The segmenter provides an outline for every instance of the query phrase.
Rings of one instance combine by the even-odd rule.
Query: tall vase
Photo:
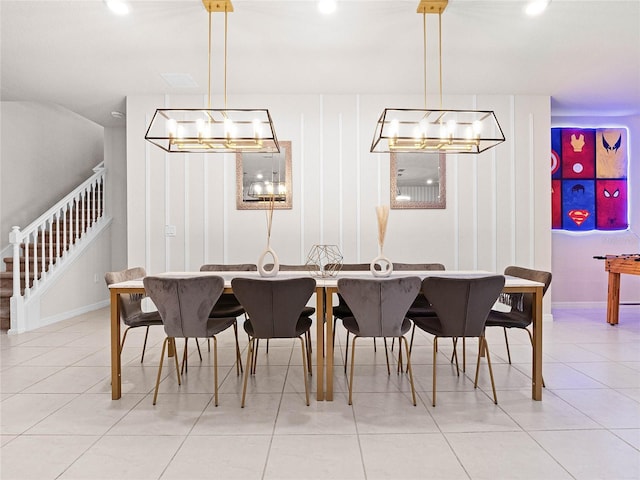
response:
[[[273,277],[277,275],[279,270],[279,260],[277,255],[273,249],[271,248],[268,242],[265,249],[259,257],[257,266],[259,273],[262,277]],[[268,263],[272,263],[274,267],[270,270],[266,270],[264,266]],[[267,256],[270,255],[273,261],[267,263]]]
[[[377,277],[386,277],[390,276],[393,271],[393,263],[384,255],[382,245],[379,245],[379,252],[378,256],[374,258],[370,264],[370,270],[373,275]],[[376,266],[379,266],[379,269],[376,269]]]

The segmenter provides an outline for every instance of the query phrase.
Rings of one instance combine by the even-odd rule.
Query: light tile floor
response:
[[[131,330],[123,354],[123,398],[117,402],[110,399],[109,314],[104,309],[25,334],[1,337],[0,377],[1,479],[412,479],[640,479],[640,306],[622,306],[619,326],[606,325],[604,309],[554,310],[554,321],[544,323],[544,375],[546,383],[542,403],[530,400],[531,347],[524,332],[510,332],[512,365],[507,364],[502,331],[494,328],[488,334],[500,404],[493,405],[486,363],[481,364],[480,389],[473,389],[476,343],[469,343],[466,373],[458,377],[448,359],[452,346],[443,340],[438,357],[438,406],[431,407],[432,342],[427,334],[418,334],[412,357],[419,406],[411,406],[407,375],[387,374],[381,341],[375,353],[368,339],[357,348],[354,406],[347,406],[347,384],[342,369],[342,345],[337,345],[335,401],[305,404],[299,343],[291,341],[271,342],[268,355],[261,345],[257,375],[249,380],[246,408],[240,409],[241,379],[235,375],[232,333],[220,335],[220,406],[214,407],[212,355],[201,340],[204,359],[201,363],[191,341],[188,372],[179,388],[172,368],[165,366],[157,406],[151,404],[163,332],[158,328],[152,330],[144,364],[140,363],[143,330]],[[344,342],[344,331],[339,324],[338,339]],[[315,377],[309,383],[315,393]]]

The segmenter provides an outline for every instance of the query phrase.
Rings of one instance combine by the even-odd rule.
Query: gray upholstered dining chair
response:
[[[252,357],[255,353],[255,342],[259,339],[299,338],[301,343],[303,363],[303,372],[306,400],[306,405],[309,405],[309,393],[307,375],[308,368],[307,363],[309,358],[303,337],[309,330],[312,324],[312,319],[300,315],[315,289],[316,283],[313,278],[304,277],[279,280],[244,278],[232,278],[232,287],[235,294],[248,313],[249,318],[244,324],[244,328],[250,338],[247,354],[247,365],[252,365]],[[251,370],[248,366],[244,373],[243,391],[241,404],[244,408],[248,378]]]
[[[121,353],[129,330],[133,328],[146,327],[141,359],[141,363],[143,363],[150,326],[162,325],[162,320],[158,311],[144,312],[142,309],[142,304],[143,294],[120,294],[119,299],[120,319],[127,327],[124,332],[120,346],[120,353]],[[141,267],[135,267],[123,270],[124,271],[110,272],[105,273],[105,281],[108,286],[117,283],[145,278],[146,274],[145,269]]]
[[[156,404],[165,351],[167,344],[171,343],[175,351],[175,338],[213,338],[214,348],[214,371],[215,405],[218,406],[218,385],[217,334],[231,327],[236,325],[236,317],[222,318],[210,318],[209,315],[213,306],[221,295],[224,288],[224,279],[218,276],[172,277],[148,276],[143,279],[145,289],[158,308],[163,321],[166,337],[163,342],[154,396],[153,404]],[[181,384],[177,355],[174,355],[178,384]],[[237,328],[235,332],[236,347],[238,348]]]
[[[491,310],[488,316],[486,324],[487,327],[502,327],[504,332],[508,361],[511,365],[511,358],[507,333],[507,329],[514,328],[525,330],[528,334],[532,348],[534,344],[533,336],[529,328],[533,320],[533,294],[522,293],[520,294],[504,294],[503,299],[507,301],[511,307],[511,312],[504,312]],[[544,295],[552,282],[552,274],[549,272],[521,267],[515,266],[507,266],[504,271],[504,276],[511,276],[539,282],[544,284],[543,293]],[[545,386],[543,379],[541,384]]]
[[[349,406],[352,402],[353,380],[356,350],[355,345],[357,339],[364,337],[387,337],[398,338],[400,346],[404,342],[407,353],[407,371],[409,375],[412,393],[413,406],[417,405],[409,351],[407,341],[404,335],[411,329],[411,322],[405,315],[420,290],[421,282],[420,277],[400,277],[388,279],[368,279],[346,278],[337,279],[338,290],[353,313],[351,317],[345,317],[342,322],[347,331],[354,335],[351,348],[351,362],[349,384]]]
[[[488,314],[504,287],[505,277],[501,275],[492,275],[488,276],[475,276],[470,278],[454,277],[427,277],[422,282],[422,291],[431,303],[438,317],[416,317],[412,319],[415,326],[430,334],[434,335],[433,346],[433,380],[432,405],[436,407],[436,378],[438,337],[467,338],[477,337],[479,345],[474,385],[477,389],[480,361],[481,355],[485,352],[489,370],[494,400],[497,405],[497,399],[488,346],[484,334]]]
[[[245,314],[244,308],[240,304],[233,293],[223,293],[213,307],[209,318],[221,318],[238,317]],[[240,271],[257,271],[257,266],[254,264],[205,264],[200,267],[200,271],[215,272]],[[185,338],[185,353],[183,357],[181,372],[188,370],[187,357],[188,359],[187,350],[188,338]],[[236,368],[240,373],[243,369],[239,347],[238,345]],[[195,341],[200,361],[202,361],[202,357],[197,337]],[[210,343],[208,340],[208,345],[210,349]]]
[[[286,272],[286,271],[293,272],[308,272],[312,267],[307,265],[299,264],[279,264],[279,271]],[[309,371],[311,374],[311,361],[312,347],[310,331],[306,331],[306,336]],[[259,346],[259,339],[256,339],[254,353],[253,357],[252,372],[254,375],[256,369]],[[315,307],[305,306],[301,313],[301,317],[309,317],[315,314]],[[273,263],[264,265],[265,270],[270,271],[273,267]],[[266,341],[266,355],[269,351],[269,338]],[[315,269],[318,270],[317,265]]]

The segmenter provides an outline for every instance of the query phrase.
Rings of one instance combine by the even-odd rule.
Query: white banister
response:
[[[46,283],[47,279],[69,253],[70,249],[86,235],[99,222],[104,218],[105,193],[105,173],[104,162],[93,168],[94,174],[34,221],[28,226],[21,230],[19,226],[13,226],[8,239],[13,247],[13,291],[11,301],[11,320],[12,328],[24,318],[24,309],[29,298]],[[24,267],[24,283],[21,272]],[[47,239],[49,244],[47,249]]]

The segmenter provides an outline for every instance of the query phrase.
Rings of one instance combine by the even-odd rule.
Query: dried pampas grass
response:
[[[382,206],[377,206],[376,211],[378,223],[378,242],[380,249],[382,249],[386,233],[387,226],[389,214],[389,206],[384,205]]]

